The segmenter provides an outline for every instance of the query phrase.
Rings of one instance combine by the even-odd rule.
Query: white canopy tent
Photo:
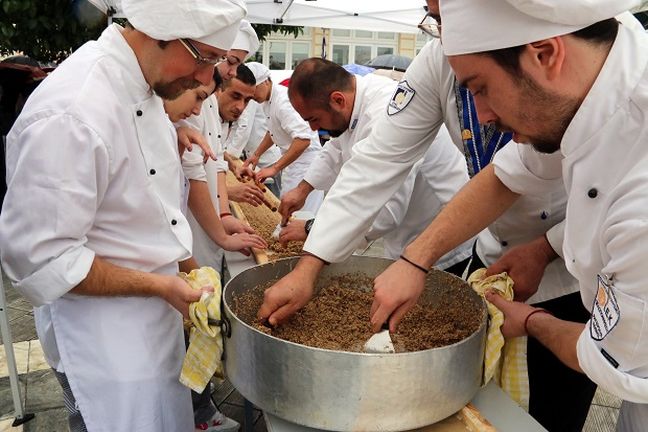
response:
[[[398,1],[388,0],[246,0],[248,14],[247,18],[251,23],[266,24],[277,24],[293,26],[304,26],[343,29],[350,29],[406,33],[418,33],[417,25],[423,17],[425,0],[402,0]],[[112,9],[113,17],[122,17],[120,5],[120,0],[88,0],[102,11],[107,12]]]

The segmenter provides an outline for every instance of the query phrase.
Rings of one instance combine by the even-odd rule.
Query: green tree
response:
[[[303,34],[303,27],[299,26],[276,25],[268,24],[252,24],[253,27],[258,36],[260,41],[264,41],[269,34],[273,32],[278,32],[284,35],[293,35],[295,38],[302,34]]]
[[[97,38],[106,24],[105,16],[85,0],[0,0],[0,55],[9,55],[16,51],[21,51],[25,54],[42,62],[61,61],[65,58],[74,50],[89,40]]]

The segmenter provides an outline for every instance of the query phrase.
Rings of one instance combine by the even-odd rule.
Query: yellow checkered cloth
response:
[[[222,359],[223,345],[220,326],[208,325],[208,318],[220,320],[221,316],[220,304],[221,300],[220,274],[211,267],[203,267],[193,270],[188,274],[179,272],[179,276],[186,280],[191,287],[198,290],[206,286],[213,286],[213,293],[203,293],[199,301],[191,304],[189,308],[189,314],[191,323],[189,345],[183,364],[179,382],[200,394],[214,375],[220,378],[224,377]]]
[[[514,400],[528,412],[529,396],[529,388],[526,353],[527,337],[519,337],[505,340],[500,330],[504,320],[503,313],[491,303],[487,301],[488,312],[490,317],[484,363],[484,386],[492,379]],[[513,300],[513,280],[505,273],[484,277],[486,269],[482,268],[477,270],[470,275],[468,281],[474,290],[483,297],[485,291],[492,288],[498,290],[505,299]]]

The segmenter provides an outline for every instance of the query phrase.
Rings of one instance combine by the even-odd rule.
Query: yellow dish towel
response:
[[[191,287],[198,290],[206,286],[213,286],[213,293],[203,293],[200,300],[191,304],[189,308],[190,321],[192,325],[190,329],[189,347],[184,360],[180,377],[180,382],[198,393],[202,392],[214,374],[220,378],[224,377],[222,361],[223,345],[220,326],[208,325],[208,318],[221,320],[221,295],[220,274],[210,267],[203,267],[193,270],[188,274],[179,272],[179,276],[186,280]]]
[[[503,313],[491,303],[486,301],[490,317],[484,363],[484,386],[492,379],[522,407],[528,411],[529,397],[529,388],[526,353],[527,337],[519,337],[505,340],[500,330],[504,320]],[[484,277],[486,269],[482,268],[475,271],[469,276],[468,281],[474,290],[483,297],[485,291],[492,288],[498,290],[505,299],[513,300],[513,280],[505,273]]]

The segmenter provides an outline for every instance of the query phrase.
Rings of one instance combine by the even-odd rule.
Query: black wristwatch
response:
[[[314,218],[306,221],[305,224],[304,228],[307,235],[308,235],[310,231],[315,220]]]

